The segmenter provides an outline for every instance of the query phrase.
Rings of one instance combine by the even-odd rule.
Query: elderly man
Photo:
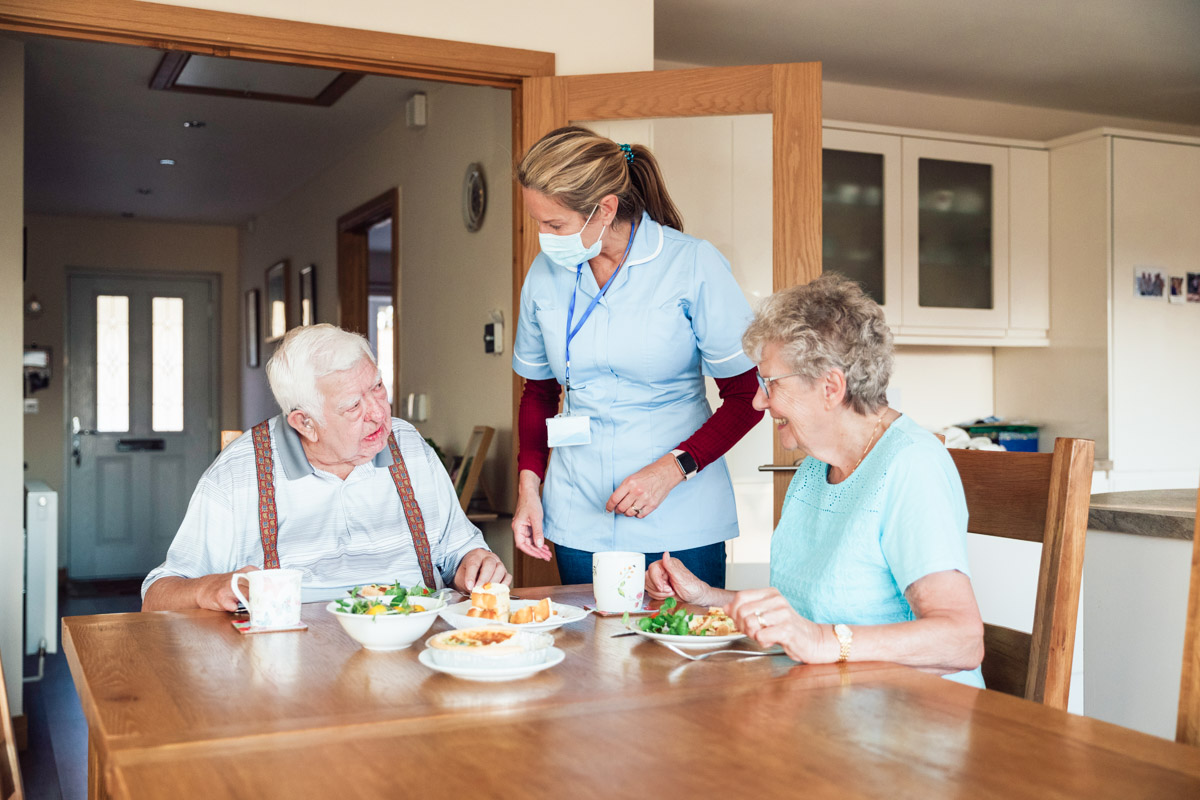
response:
[[[487,548],[479,531],[467,521],[443,465],[412,425],[391,417],[386,392],[368,343],[361,336],[324,324],[293,329],[286,335],[267,366],[268,381],[283,414],[259,425],[227,447],[201,478],[164,563],[149,574],[142,587],[143,610],[202,608],[233,611],[238,605],[229,585],[233,573],[280,566],[303,570],[306,593],[329,596],[346,587],[371,582],[423,583],[433,589],[449,583],[467,593],[478,583],[512,581],[501,561]]]

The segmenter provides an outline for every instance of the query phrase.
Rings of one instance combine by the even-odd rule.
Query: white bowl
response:
[[[554,643],[553,635],[543,632],[515,630],[511,627],[490,626],[486,628],[477,628],[449,631],[438,634],[426,641],[426,651],[434,664],[450,668],[509,670],[518,669],[543,663]],[[435,638],[453,636],[457,634],[493,630],[514,634],[507,644],[494,647],[469,647],[450,649],[441,649],[430,644]]]
[[[402,615],[375,615],[353,614],[339,609],[336,601],[326,605],[326,610],[337,618],[348,635],[368,649],[379,651],[393,651],[405,649],[427,632],[446,604],[443,599],[432,597],[421,597],[418,602],[426,611]]]

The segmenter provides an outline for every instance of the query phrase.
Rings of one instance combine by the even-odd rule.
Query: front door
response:
[[[143,576],[162,561],[187,507],[192,490],[216,451],[217,363],[219,332],[214,317],[216,286],[211,278],[78,274],[69,277],[67,457],[69,572],[72,580]]]

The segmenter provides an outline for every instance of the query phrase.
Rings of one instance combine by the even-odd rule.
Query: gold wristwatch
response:
[[[835,624],[833,627],[834,633],[840,645],[840,651],[838,661],[840,663],[848,661],[852,644],[853,634],[849,626],[842,624]]]

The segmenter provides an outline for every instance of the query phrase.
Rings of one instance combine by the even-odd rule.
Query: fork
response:
[[[737,649],[723,649],[710,651],[699,654],[689,653],[667,642],[659,641],[659,644],[683,657],[692,661],[700,661],[719,654],[737,654],[744,657],[769,656],[784,654],[784,650],[779,648],[771,650],[759,651],[752,651]]]

